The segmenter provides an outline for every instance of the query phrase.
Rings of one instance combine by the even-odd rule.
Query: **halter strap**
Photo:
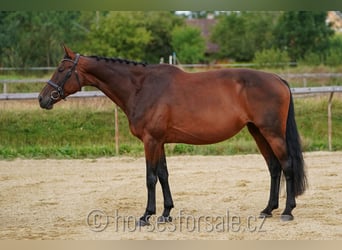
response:
[[[80,56],[81,55],[77,53],[74,61],[70,59],[66,58],[62,59],[62,63],[64,61],[68,61],[73,63],[73,65],[62,80],[62,81],[55,83],[52,81],[50,80],[46,82],[55,89],[55,90],[51,92],[51,97],[54,101],[55,100],[59,98],[65,99],[64,90],[64,86],[67,81],[71,76],[73,71],[75,72],[77,81],[80,89],[81,89],[81,85],[79,80],[78,73],[76,67],[79,61]]]

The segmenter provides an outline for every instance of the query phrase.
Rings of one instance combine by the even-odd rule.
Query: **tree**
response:
[[[177,26],[184,26],[184,21],[182,17],[177,16],[170,12],[162,12],[158,11],[158,12],[152,11],[154,12],[148,12],[144,13],[146,22],[146,29],[151,32],[151,39],[147,46],[146,53],[144,60],[148,61],[150,63],[158,63],[161,57],[167,58],[173,51],[171,43],[172,35],[172,30]]]
[[[83,53],[117,57],[124,57],[128,59],[147,61],[151,63],[158,63],[161,57],[166,57],[172,53],[171,38],[171,33],[174,27],[184,25],[184,19],[170,12],[121,12],[99,11],[18,11],[8,12],[0,11],[0,46],[1,66],[25,67],[30,66],[46,66],[55,65],[61,57],[60,43],[64,42],[75,51]]]
[[[177,55],[177,56],[181,63],[197,63],[204,59],[204,54],[206,49],[204,40],[199,29],[194,27],[176,27],[172,32],[172,39],[171,43],[173,48]]]
[[[102,15],[96,24],[94,22],[88,35],[88,39],[89,43],[86,44],[85,49],[88,53],[93,53],[106,56],[121,57],[136,60],[140,60],[144,58],[148,43],[151,41],[152,37],[151,32],[147,30],[145,23],[145,18],[143,12],[117,12],[113,11],[103,16]]]
[[[80,12],[58,11],[46,11],[42,12],[32,11],[16,11],[14,12],[2,12],[0,16],[1,42],[0,52],[3,65],[13,67],[42,66],[49,66],[54,65],[60,58],[61,50],[59,44],[64,41],[72,41],[75,43],[84,37],[79,29],[73,25],[78,18]]]
[[[274,32],[275,38],[275,43],[278,48],[287,50],[291,60],[296,61],[305,57],[305,55],[311,53],[320,55],[322,59],[327,51],[329,44],[329,38],[333,35],[333,31],[326,23],[326,12],[295,11],[283,12],[278,22]]]
[[[169,12],[152,11],[150,12],[82,12],[81,21],[85,28],[90,30],[88,37],[89,42],[84,49],[89,52],[94,53],[100,53],[104,55],[109,55],[125,57],[129,59],[138,59],[152,63],[159,63],[160,57],[166,57],[172,53],[171,38],[171,32],[175,26],[184,24],[184,19]]]
[[[278,16],[278,12],[227,12],[219,16],[217,25],[213,28],[211,40],[219,45],[220,49],[218,57],[221,58],[231,58],[240,61],[250,61],[254,58],[254,53],[259,50],[268,49],[272,46],[272,33],[275,22]]]

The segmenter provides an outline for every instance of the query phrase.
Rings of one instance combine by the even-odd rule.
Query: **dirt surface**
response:
[[[285,203],[284,191],[281,192],[280,208],[273,213],[273,217],[265,220],[256,218],[267,202],[269,190],[269,175],[263,159],[260,155],[216,156],[184,156],[167,158],[170,176],[170,184],[175,206],[171,213],[173,222],[165,224],[158,224],[155,217],[151,217],[151,225],[143,228],[135,226],[135,220],[141,216],[146,206],[145,165],[144,158],[129,158],[125,157],[78,160],[28,160],[0,161],[0,239],[7,239],[342,239],[342,152],[317,152],[305,154],[310,187],[305,194],[297,198],[297,207],[293,212],[295,220],[291,222],[282,222],[279,218]],[[157,216],[163,211],[161,187],[157,185]]]

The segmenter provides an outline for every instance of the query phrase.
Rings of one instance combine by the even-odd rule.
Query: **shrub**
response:
[[[254,61],[253,61],[257,68],[266,68],[264,67],[271,68],[283,68],[287,66],[290,61],[290,59],[287,52],[272,48],[273,49],[267,49],[260,51],[256,52],[254,57]]]
[[[342,51],[341,49],[333,48],[329,50],[326,60],[325,64],[328,66],[337,66],[342,65]]]
[[[311,52],[307,52],[309,53],[306,53],[303,59],[299,61],[300,66],[301,65],[316,66],[322,65],[323,61],[320,55],[316,53]]]

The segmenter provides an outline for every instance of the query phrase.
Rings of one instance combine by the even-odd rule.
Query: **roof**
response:
[[[338,32],[342,32],[342,12],[338,11],[329,11],[327,17],[327,22],[329,22],[334,30]]]

